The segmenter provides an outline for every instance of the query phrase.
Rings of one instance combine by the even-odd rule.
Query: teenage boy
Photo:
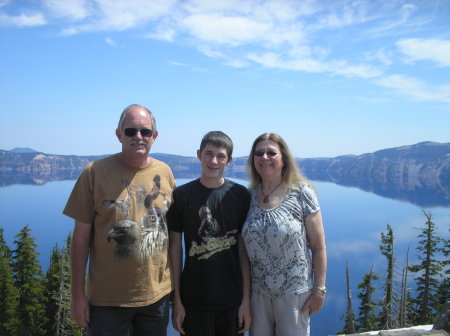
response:
[[[202,170],[200,178],[176,188],[173,193],[173,203],[168,212],[167,217],[169,229],[169,251],[174,285],[172,322],[175,330],[186,336],[233,336],[248,331],[251,323],[250,296],[250,277],[249,262],[241,236],[241,230],[249,208],[250,196],[245,187],[224,178],[224,169],[232,160],[233,142],[227,135],[219,131],[211,131],[204,136],[197,154]],[[182,234],[184,234],[184,266],[182,270]]]

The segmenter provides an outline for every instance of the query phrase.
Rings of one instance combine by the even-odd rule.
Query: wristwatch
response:
[[[321,292],[322,295],[325,295],[326,291],[327,293],[327,288],[324,286],[314,286],[313,289],[318,291]]]

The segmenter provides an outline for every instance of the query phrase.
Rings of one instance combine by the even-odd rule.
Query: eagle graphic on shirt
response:
[[[147,259],[152,256],[157,255],[168,249],[168,231],[164,216],[168,209],[169,203],[165,194],[160,191],[161,183],[161,179],[159,175],[155,175],[153,179],[153,187],[149,193],[143,186],[132,185],[127,181],[122,181],[122,184],[126,187],[127,195],[124,200],[105,200],[101,203],[109,209],[113,209],[117,211],[125,218],[115,223],[107,233],[107,239],[110,243],[115,242],[114,255],[114,259],[121,259],[131,257],[138,257],[142,259]],[[134,221],[126,218],[130,213],[130,207],[133,200],[138,213],[145,209],[144,213],[139,222]],[[151,206],[158,197],[163,197],[163,209]]]

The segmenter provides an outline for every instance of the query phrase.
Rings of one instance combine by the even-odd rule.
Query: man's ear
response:
[[[201,162],[201,152],[199,148],[197,151],[197,157]]]
[[[152,136],[154,141],[155,139],[156,141],[156,139],[158,135],[158,131],[154,131]]]
[[[228,160],[227,165],[231,163],[233,159],[233,158],[231,155]]]
[[[116,131],[116,135],[119,141],[122,143],[122,136],[121,132],[119,128],[117,128]]]

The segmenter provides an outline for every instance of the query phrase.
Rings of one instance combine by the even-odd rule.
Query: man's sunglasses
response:
[[[141,136],[144,137],[150,137],[153,135],[153,131],[151,129],[147,128],[125,128],[124,130],[124,134],[128,137],[133,137],[138,133],[136,132],[140,132]]]
[[[274,157],[279,154],[278,153],[274,151],[266,151],[268,152],[262,151],[255,151],[254,155],[257,157],[263,157],[266,153],[268,157]]]

